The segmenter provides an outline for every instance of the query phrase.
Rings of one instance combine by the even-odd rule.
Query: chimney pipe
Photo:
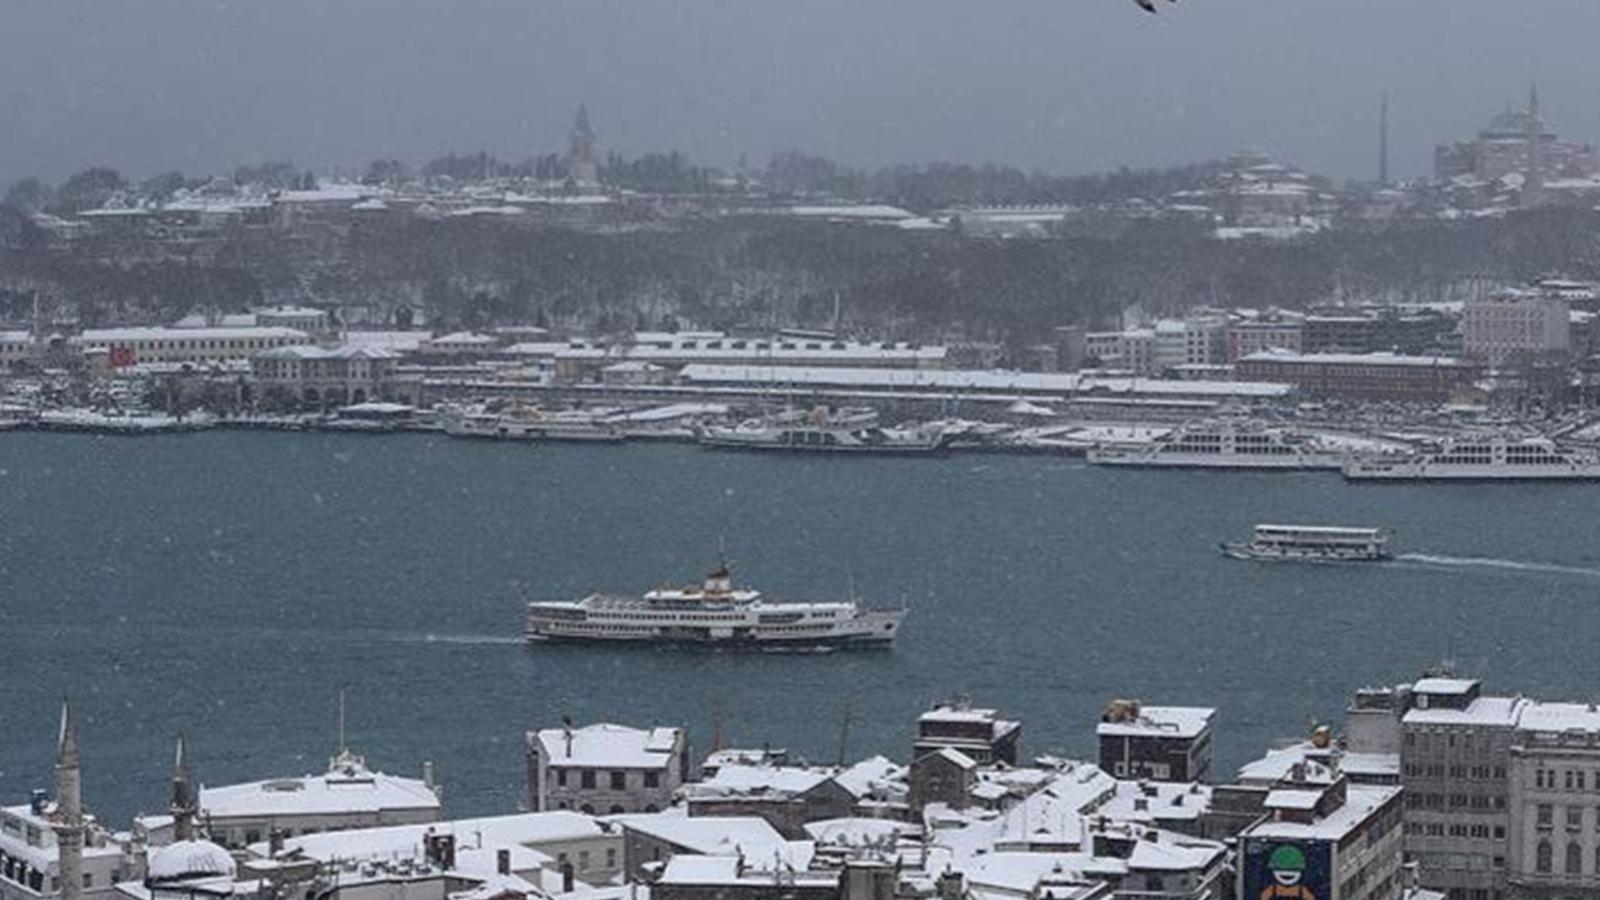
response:
[[[561,868],[562,884],[564,893],[571,893],[575,888],[575,871],[572,863],[569,861],[562,864]]]
[[[499,849],[496,854],[497,872],[501,875],[511,875],[511,855],[509,849]]]

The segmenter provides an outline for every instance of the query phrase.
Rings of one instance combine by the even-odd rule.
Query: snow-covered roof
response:
[[[857,798],[868,796],[889,787],[903,787],[907,772],[905,767],[880,755],[863,760],[837,773],[834,777],[835,781]]]
[[[787,841],[766,820],[755,817],[723,817],[719,816],[689,817],[681,808],[653,814],[629,814],[607,817],[607,821],[699,854],[728,856],[745,855],[747,859],[772,859],[775,854],[797,868],[808,867],[815,845],[808,841]]]
[[[311,360],[336,359],[369,359],[374,360],[399,358],[397,353],[379,346],[361,345],[347,345],[331,348],[325,348],[309,344],[286,346],[268,349],[256,355],[260,359],[288,359]]]
[[[732,764],[719,767],[714,776],[706,780],[685,786],[684,793],[690,800],[741,797],[784,798],[798,796],[814,789],[831,778],[828,773],[814,769],[789,766],[745,765]]]
[[[153,882],[161,882],[220,876],[230,878],[236,874],[236,863],[228,851],[211,841],[193,840],[179,841],[149,850],[147,876]]]
[[[1105,736],[1194,738],[1201,734],[1209,725],[1216,712],[1214,708],[1140,705],[1137,717],[1115,722],[1101,721],[1097,727],[1097,735]]]
[[[458,855],[472,843],[482,842],[485,847],[526,848],[548,843],[558,843],[602,836],[607,833],[597,819],[579,812],[560,810],[420,824],[306,834],[285,841],[283,848],[314,860],[355,859],[418,855],[427,833],[456,835]],[[261,851],[267,847],[262,844],[251,849]],[[537,865],[539,861],[530,857],[527,861]],[[492,853],[488,869],[493,870]]]
[[[674,749],[679,745],[681,729],[661,727],[646,730],[610,723],[597,723],[579,728],[553,728],[540,730],[536,737],[549,764],[555,766],[578,766],[596,768],[647,769],[665,769],[675,762]]]
[[[803,826],[808,836],[819,844],[828,845],[859,847],[875,844],[891,843],[900,837],[914,835],[917,828],[909,823],[889,819],[852,817],[816,821],[807,823]]]
[[[438,347],[473,347],[492,346],[499,343],[498,339],[492,336],[473,332],[462,331],[431,338],[428,342],[432,345]]]
[[[977,764],[972,758],[958,750],[948,747],[943,747],[931,754],[946,760],[964,770],[971,770],[977,768]]]
[[[1344,804],[1326,816],[1309,823],[1274,820],[1261,821],[1244,832],[1245,836],[1287,839],[1309,839],[1335,841],[1342,839],[1400,793],[1401,787],[1349,784]]]
[[[1303,353],[1280,348],[1269,348],[1241,357],[1240,362],[1274,362],[1298,364],[1371,365],[1393,367],[1452,367],[1462,365],[1461,360],[1453,357],[1406,355],[1386,351],[1361,354],[1347,353]]]
[[[1470,679],[1439,677],[1431,677],[1418,680],[1412,686],[1413,693],[1420,693],[1444,695],[1464,695],[1477,688],[1480,682]]]
[[[1095,810],[1096,814],[1117,821],[1147,823],[1197,819],[1209,809],[1213,790],[1211,786],[1197,783],[1140,782],[1122,780],[1115,783],[1116,794]]]
[[[400,353],[416,351],[422,341],[428,339],[428,333],[419,331],[373,331],[349,330],[344,333],[344,340],[347,345],[382,347]]]
[[[841,205],[821,205],[795,206],[790,208],[790,214],[797,216],[841,219],[890,220],[908,219],[913,217],[913,213],[901,208],[884,204]]]
[[[1280,383],[1231,381],[1174,381],[1129,377],[1101,377],[1079,373],[1040,373],[997,370],[896,369],[850,367],[689,364],[680,371],[679,379],[690,383],[811,386],[839,388],[873,388],[905,391],[930,390],[1184,397],[1235,397],[1276,398],[1288,395],[1293,388]]]
[[[163,340],[220,340],[265,339],[309,340],[309,336],[303,331],[285,327],[228,327],[172,328],[156,326],[137,326],[116,328],[84,329],[79,339],[84,344],[95,344],[152,341]]]
[[[1447,725],[1458,726],[1468,725],[1513,727],[1518,723],[1522,710],[1531,702],[1521,698],[1507,697],[1479,697],[1464,709],[1455,709],[1439,707],[1413,708],[1406,712],[1403,718],[1405,724]]]
[[[439,810],[439,798],[424,781],[367,770],[363,765],[350,769],[334,769],[319,775],[258,781],[218,787],[200,787],[198,808],[213,820],[387,811],[396,810]]]
[[[1600,709],[1595,704],[1530,702],[1523,708],[1518,725],[1519,730],[1538,732],[1583,732],[1589,734],[1600,733]]]
[[[1269,791],[1265,799],[1264,806],[1269,809],[1283,809],[1303,811],[1313,810],[1321,799],[1323,794],[1322,790],[1290,789],[1277,789]]]

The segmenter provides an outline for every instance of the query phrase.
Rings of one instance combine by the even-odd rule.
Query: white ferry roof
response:
[[[1361,538],[1374,538],[1386,536],[1387,532],[1385,528],[1267,524],[1256,525],[1255,531],[1259,534],[1275,533],[1284,534],[1296,534],[1314,536]]]
[[[665,769],[674,762],[673,748],[677,745],[679,729],[660,727],[646,730],[610,723],[599,723],[579,728],[553,728],[540,730],[536,736],[550,765],[627,769]]]

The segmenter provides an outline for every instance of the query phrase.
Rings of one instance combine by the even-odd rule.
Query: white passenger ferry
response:
[[[1320,444],[1314,435],[1252,422],[1224,421],[1200,423],[1177,429],[1140,446],[1096,446],[1087,451],[1087,461],[1092,464],[1111,466],[1259,469],[1339,469],[1344,457],[1342,450]]]
[[[482,410],[451,410],[442,417],[444,431],[451,437],[478,438],[501,440],[538,441],[550,440],[613,443],[625,440],[626,434],[594,413],[583,411],[548,412],[535,408],[518,408],[501,412]]]
[[[1355,481],[1418,480],[1600,480],[1600,457],[1563,447],[1544,437],[1519,438],[1496,435],[1454,438],[1426,444],[1411,451],[1353,457],[1345,463],[1342,470],[1345,478]]]
[[[1390,547],[1392,533],[1388,529],[1298,525],[1281,525],[1263,524],[1255,527],[1251,541],[1244,543],[1225,543],[1220,546],[1223,554],[1235,559],[1329,562],[1379,561],[1392,558]]]
[[[764,648],[887,647],[897,633],[906,613],[904,609],[865,609],[853,600],[838,602],[769,602],[758,591],[734,587],[729,569],[724,565],[712,572],[700,586],[655,589],[638,596],[592,595],[573,601],[537,601],[529,603],[525,632],[527,642],[572,641],[741,646]]]

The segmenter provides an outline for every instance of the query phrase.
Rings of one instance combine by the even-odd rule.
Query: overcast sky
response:
[[[732,165],[743,152],[758,163],[777,149],[800,148],[861,166],[934,160],[993,161],[1063,173],[1192,162],[1248,145],[1336,177],[1371,177],[1375,172],[1379,97],[1391,94],[1394,171],[1423,174],[1435,142],[1469,134],[1538,81],[1547,117],[1566,137],[1600,138],[1600,0],[1186,0],[1149,17],[1127,0],[243,0],[0,0],[0,182],[32,173],[54,180],[91,164],[110,164],[135,177],[175,169],[191,174],[226,171],[239,162],[286,158],[321,171],[354,170],[378,155],[417,163],[444,152],[485,149],[508,160],[563,149],[574,108],[588,102],[603,150],[679,149],[711,164]]]

